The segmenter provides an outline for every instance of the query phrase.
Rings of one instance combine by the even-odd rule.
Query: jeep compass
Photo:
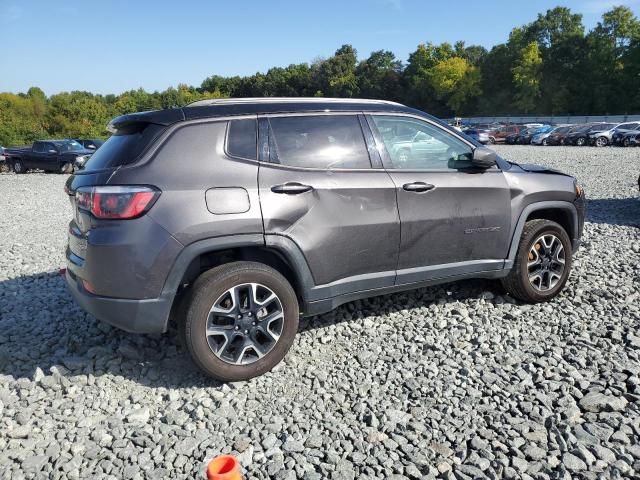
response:
[[[267,372],[282,360],[294,340],[300,316],[318,315],[357,299],[473,277],[500,279],[510,295],[524,302],[543,302],[555,297],[566,283],[583,228],[584,194],[574,178],[552,169],[512,163],[428,114],[393,102],[349,99],[268,98],[203,100],[181,108],[123,115],[110,122],[111,137],[93,154],[84,167],[69,178],[65,188],[75,212],[69,226],[66,281],[76,301],[93,316],[132,333],[165,333],[170,318],[177,322],[179,334],[197,365],[210,376],[226,381],[246,379]]]

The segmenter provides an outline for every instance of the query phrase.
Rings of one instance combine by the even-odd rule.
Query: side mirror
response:
[[[96,146],[92,144],[90,145],[88,145],[87,148],[90,149],[95,150],[96,148]]]
[[[54,149],[50,149],[49,151],[48,149],[48,153],[54,154],[58,152]]]
[[[478,168],[487,169],[495,165],[497,160],[497,154],[492,150],[488,148],[484,147],[477,147],[473,152],[473,156],[471,162],[472,166]]]

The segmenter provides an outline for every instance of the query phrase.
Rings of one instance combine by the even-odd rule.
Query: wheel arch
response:
[[[305,258],[300,250],[294,242],[286,237],[278,235],[244,234],[206,239],[195,242],[186,246],[178,256],[169,272],[162,291],[162,296],[172,300],[172,312],[178,307],[184,289],[204,272],[219,265],[235,261],[252,261],[262,263],[273,268],[283,275],[292,286],[302,306],[308,290],[314,286],[313,278]]]
[[[578,228],[578,215],[576,207],[570,202],[566,201],[547,201],[543,202],[537,202],[526,206],[523,210],[520,215],[512,236],[509,252],[505,266],[509,268],[513,265],[524,226],[527,221],[537,219],[544,219],[553,221],[561,225],[565,230],[572,241],[577,238]]]

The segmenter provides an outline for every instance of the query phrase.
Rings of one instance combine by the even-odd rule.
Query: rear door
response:
[[[367,117],[383,155],[384,163],[396,186],[401,226],[401,239],[396,283],[402,284],[459,274],[501,269],[507,255],[510,227],[510,191],[502,172],[495,167],[482,172],[463,171],[456,168],[456,160],[469,160],[472,154],[473,145],[438,125],[417,117],[405,115],[374,114]],[[430,137],[430,149],[415,148],[414,142],[405,140],[407,128],[414,130]]]
[[[315,284],[320,286],[312,293],[316,300],[355,291],[394,285],[400,231],[394,183],[382,167],[378,155],[372,164],[364,136],[362,114],[269,115],[260,119],[261,156],[269,162],[261,163],[259,171],[259,189],[266,236],[274,235],[283,236],[295,243],[303,254],[311,270]]]

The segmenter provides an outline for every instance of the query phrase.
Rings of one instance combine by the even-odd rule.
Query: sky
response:
[[[561,4],[583,15],[583,22],[588,29],[596,25],[604,11],[624,3],[640,16],[640,0],[468,0],[323,0],[319,3],[300,0],[244,0],[229,1],[183,0],[179,2],[159,0],[70,0],[66,1],[0,0],[0,91],[25,92],[31,86],[40,86],[48,96],[62,91],[83,90],[104,94],[121,92],[141,87],[149,91],[160,90],[183,83],[198,86],[209,75],[249,75],[272,67],[312,61],[317,58],[331,56],[342,44],[349,43],[357,49],[360,58],[365,58],[374,50],[390,50],[404,62],[419,43],[464,40],[467,45],[478,44],[487,48],[506,41],[511,28],[535,21],[536,15]]]

